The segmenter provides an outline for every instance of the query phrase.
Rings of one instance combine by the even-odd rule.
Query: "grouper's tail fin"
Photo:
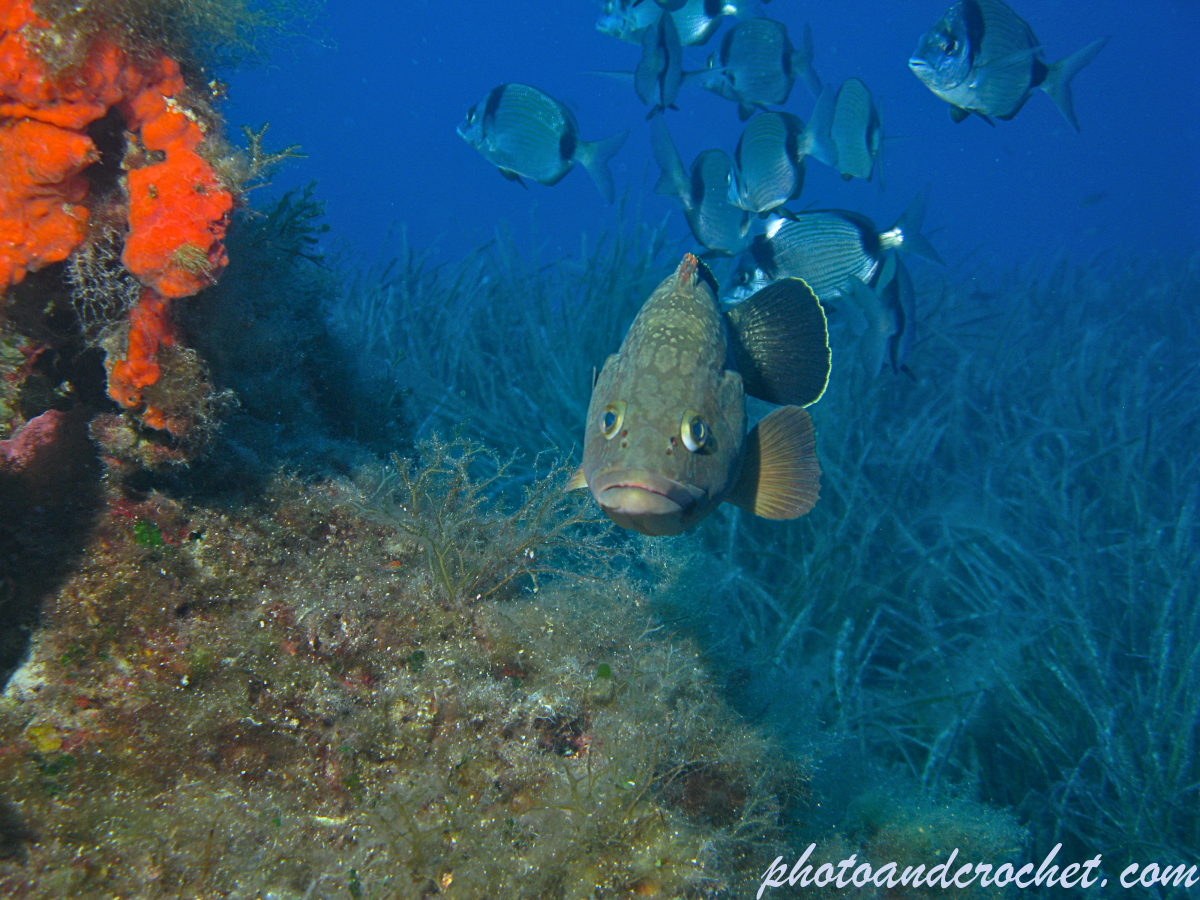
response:
[[[1109,35],[1092,43],[1064,59],[1050,65],[1046,77],[1040,86],[1051,98],[1065,117],[1078,132],[1080,128],[1073,107],[1073,97],[1071,87],[1072,80],[1078,72],[1093,61],[1110,39]]]
[[[628,137],[629,131],[625,130],[604,139],[593,142],[580,141],[576,146],[575,159],[583,165],[593,179],[607,204],[613,203],[615,196],[615,188],[612,176],[608,166],[609,159],[616,154]]]

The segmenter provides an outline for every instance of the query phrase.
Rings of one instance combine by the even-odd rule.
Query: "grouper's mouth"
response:
[[[704,490],[650,471],[641,469],[611,469],[596,474],[592,480],[591,487],[594,497],[608,516],[618,525],[650,535],[676,535],[686,529],[690,511],[705,494]]]

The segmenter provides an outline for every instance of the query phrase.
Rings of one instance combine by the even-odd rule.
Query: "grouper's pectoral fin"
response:
[[[810,511],[818,499],[821,472],[815,449],[815,433],[808,412],[797,406],[784,406],[773,411],[756,425],[747,436],[742,469],[738,481],[725,500],[764,518],[779,520],[798,518]]]
[[[830,352],[826,319],[819,301],[809,286],[802,279],[791,278],[772,283],[726,313],[735,366],[742,376],[747,394],[768,402],[783,405],[807,406],[819,399],[826,387],[830,371]]]
[[[584,489],[588,486],[582,465],[574,473],[571,478],[564,487],[564,492],[569,492],[575,490]]]

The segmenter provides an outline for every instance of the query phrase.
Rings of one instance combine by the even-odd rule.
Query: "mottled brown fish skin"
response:
[[[726,324],[710,284],[700,275],[698,259],[687,253],[675,273],[662,282],[637,315],[618,352],[609,357],[593,389],[587,422],[582,473],[597,502],[617,525],[656,535],[676,534],[686,530],[715,509],[737,481],[746,429],[745,398],[741,375],[727,366]],[[685,411],[693,409],[708,426],[707,440],[697,453],[688,449],[680,436]],[[602,417],[609,404],[624,404],[620,426],[610,439],[601,432]]]

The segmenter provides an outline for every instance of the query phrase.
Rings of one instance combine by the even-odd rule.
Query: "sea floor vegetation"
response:
[[[1001,847],[1016,847],[1035,860],[1061,842],[1063,858],[1082,861],[1102,853],[1109,866],[1200,864],[1200,534],[1197,527],[1200,370],[1188,341],[1200,330],[1198,261],[1057,258],[1007,272],[959,270],[919,279],[921,323],[909,375],[868,379],[857,364],[846,325],[833,318],[834,368],[829,391],[813,411],[822,466],[822,499],[812,514],[793,524],[766,523],[728,507],[691,537],[633,542],[640,564],[670,585],[663,614],[698,641],[735,706],[784,742],[792,758],[812,758],[822,811],[793,817],[793,842],[837,832],[862,846],[913,821],[915,809],[945,812],[955,804]],[[359,284],[336,313],[340,329],[380,348],[419,428],[462,420],[468,432],[500,448],[564,446],[581,434],[587,374],[611,352],[647,291],[673,264],[661,234],[650,230],[632,242],[607,235],[569,265],[516,263],[502,236],[449,278],[410,252],[372,284]],[[430,367],[422,347],[460,349],[441,369]],[[1181,896],[1182,887],[1159,884],[1152,893]],[[931,827],[928,819],[907,830],[911,841]],[[442,315],[420,316],[428,304],[441,304]]]
[[[218,508],[110,486],[78,567],[47,600],[29,658],[9,682],[0,705],[0,783],[3,787],[0,893],[7,897],[570,897],[707,896],[754,880],[757,845],[778,828],[779,793],[809,777],[803,766],[765,762],[770,746],[721,700],[692,641],[671,634],[651,613],[652,585],[628,576],[594,511],[560,491],[563,471],[552,468],[513,510],[480,494],[505,470],[473,444],[432,442],[420,448],[420,461],[319,484],[280,475],[253,507]],[[437,526],[412,526],[416,511]]]
[[[1200,865],[1200,537],[1197,526],[1200,370],[1186,344],[1198,329],[1196,261],[1046,260],[1023,271],[920,274],[920,338],[905,374],[866,378],[834,313],[834,368],[828,393],[815,408],[823,497],[807,518],[771,524],[727,508],[685,537],[649,540],[609,528],[585,494],[564,494],[592,380],[650,290],[677,261],[661,228],[583,239],[578,257],[540,261],[503,235],[453,266],[406,247],[396,261],[348,280],[310,253],[321,212],[309,193],[289,195],[231,229],[231,270],[184,321],[231,405],[207,452],[186,467],[140,474],[76,453],[71,496],[0,496],[24,531],[5,530],[5,554],[46,568],[2,583],[0,616],[19,609],[30,646],[0,694],[0,895],[16,897],[687,898],[752,896],[775,856],[792,861],[812,842],[815,860],[938,865],[956,848],[962,862],[1038,861],[1058,842],[1064,862],[1102,855],[1110,878],[1129,862]],[[829,886],[775,890],[781,896],[843,896]],[[941,887],[872,896],[944,896]],[[1154,896],[1184,897],[1183,888],[1157,885]]]

